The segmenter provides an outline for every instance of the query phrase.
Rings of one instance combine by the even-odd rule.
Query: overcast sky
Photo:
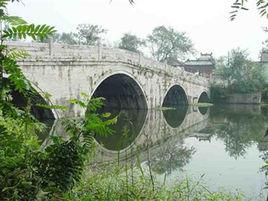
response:
[[[10,14],[24,17],[28,22],[39,23],[44,23],[55,26],[58,31],[63,32],[74,31],[78,23],[85,23],[98,24],[109,30],[105,38],[110,41],[118,41],[122,34],[128,32],[134,33],[140,37],[145,37],[151,32],[154,27],[161,25],[171,26],[180,31],[186,32],[193,42],[196,49],[200,52],[212,52],[217,57],[227,54],[228,50],[238,47],[247,49],[253,59],[258,59],[259,53],[262,46],[262,42],[268,37],[268,33],[263,32],[262,27],[267,26],[268,19],[260,18],[254,8],[247,12],[240,13],[236,20],[232,22],[229,19],[229,13],[232,0],[136,0],[133,6],[128,3],[128,0],[101,0],[23,0],[24,4],[14,3],[8,8]]]

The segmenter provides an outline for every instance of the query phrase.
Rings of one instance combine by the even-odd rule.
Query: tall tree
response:
[[[101,41],[102,37],[101,35],[107,32],[107,30],[102,28],[102,27],[98,25],[84,24],[79,24],[77,27],[77,35],[78,41],[80,44],[91,45],[96,45]]]
[[[78,44],[78,41],[76,37],[77,37],[77,34],[72,32],[68,33],[62,32],[64,33],[54,35],[53,37],[53,41],[56,42],[64,43],[72,45]]]
[[[122,49],[128,50],[134,52],[138,52],[136,53],[142,52],[139,49],[141,46],[145,44],[143,40],[139,38],[135,35],[130,33],[125,33],[121,39],[120,38],[119,48]]]
[[[245,93],[257,91],[261,91],[265,83],[265,80],[262,66],[258,63],[249,60],[247,52],[238,48],[239,49],[234,49],[229,52],[227,56],[221,58],[220,62],[218,62],[215,74],[222,78],[222,80],[227,81],[227,88],[232,92]]]
[[[185,56],[193,53],[193,44],[189,38],[188,38],[184,32],[179,32],[170,27],[161,26],[157,26],[159,27],[154,28],[152,32],[147,38],[147,43],[151,51],[152,56],[158,61],[162,62],[166,62],[169,64],[179,60],[185,59]]]

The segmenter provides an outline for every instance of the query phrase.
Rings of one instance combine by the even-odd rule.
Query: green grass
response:
[[[210,107],[214,105],[211,103],[194,103],[189,105],[192,105],[190,106],[204,107]]]
[[[268,103],[264,102],[262,102],[261,105],[261,107],[268,107]]]
[[[157,107],[153,109],[156,110],[165,111],[168,110],[176,110],[176,108],[172,107]]]
[[[74,188],[72,192],[65,195],[65,200],[80,201],[91,201],[95,200],[104,201],[115,201],[119,200],[138,201],[186,201],[241,201],[245,199],[241,193],[234,193],[222,191],[216,192],[212,192],[202,184],[202,178],[197,181],[191,181],[189,178],[182,181],[178,181],[174,186],[166,186],[164,182],[162,183],[156,182],[153,178],[137,168],[130,169],[125,167],[118,168],[111,167],[104,170],[93,171],[91,170],[86,171],[81,182]]]

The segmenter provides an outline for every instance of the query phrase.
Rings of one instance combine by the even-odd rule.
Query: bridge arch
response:
[[[208,103],[210,100],[207,92],[205,91],[203,91],[199,97],[198,99],[198,103]]]
[[[162,107],[170,107],[179,108],[179,107],[188,105],[188,100],[186,92],[184,89],[181,85],[176,84],[172,86],[167,90],[167,91],[164,97],[164,99],[162,103]]]
[[[28,90],[27,95],[30,101],[31,107],[31,114],[36,118],[41,121],[53,120],[54,119],[58,118],[58,114],[55,110],[51,108],[47,108],[39,106],[37,105],[47,105],[51,107],[52,103],[46,99],[44,94],[45,94],[42,90],[32,83],[31,84],[31,88]],[[25,96],[17,90],[11,86],[11,90],[10,94],[12,98],[12,103],[18,107],[19,108],[23,108],[27,106],[27,100]],[[9,82],[9,80],[4,78],[4,82]]]
[[[106,106],[110,108],[129,109],[148,109],[147,103],[146,96],[140,84],[129,74],[125,72],[120,71],[106,76],[100,81],[98,83],[92,93],[91,97],[105,97]]]

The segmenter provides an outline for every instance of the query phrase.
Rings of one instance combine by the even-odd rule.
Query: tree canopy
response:
[[[223,57],[217,62],[217,66],[215,74],[219,77],[226,82],[227,86],[226,86],[229,91],[233,92],[242,93],[246,93],[258,91],[261,91],[265,83],[262,66],[258,63],[252,61],[248,58],[248,54],[245,50],[237,49],[232,49],[228,54],[228,56]]]
[[[148,35],[147,40],[148,47],[150,48],[152,56],[158,61],[161,62],[166,62],[169,64],[185,58],[186,55],[192,54],[194,50],[192,41],[188,38],[184,32],[179,32],[173,29],[172,27],[158,26],[159,27],[155,27],[150,35]]]
[[[103,27],[99,25],[87,24],[79,24],[76,29],[76,32],[71,32],[67,33],[63,32],[64,33],[58,33],[54,34],[52,38],[54,42],[64,43],[72,45],[78,44],[89,45],[96,45],[99,43],[101,43],[102,37],[102,35],[106,33],[107,31],[106,29],[102,28]]]
[[[130,51],[140,53],[138,52],[142,52],[138,49],[143,45],[144,45],[144,41],[136,36],[136,35],[130,33],[126,33],[121,37],[120,41],[119,46],[120,49],[124,49]]]

